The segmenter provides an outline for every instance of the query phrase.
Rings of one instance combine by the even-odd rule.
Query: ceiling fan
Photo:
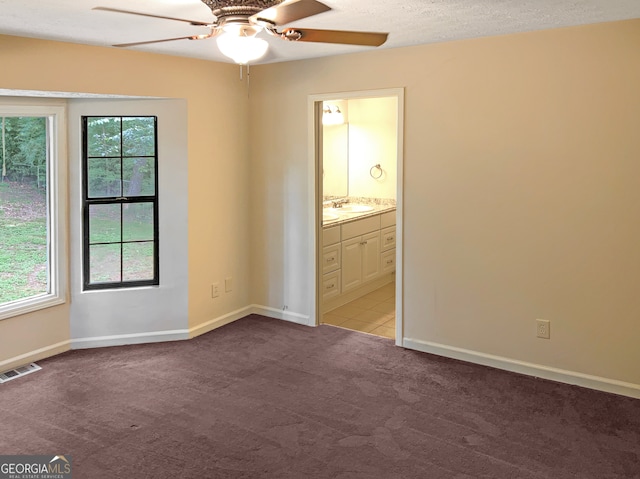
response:
[[[205,22],[99,6],[93,9],[98,10],[186,22],[192,25],[210,28],[209,33],[196,35],[112,45],[116,47],[125,47],[187,39],[188,40],[199,40],[217,37],[217,44],[222,53],[240,64],[247,64],[262,57],[267,51],[268,43],[256,35],[263,31],[287,41],[293,41],[373,46],[380,46],[386,41],[388,33],[333,30],[323,30],[291,27],[277,30],[283,25],[324,12],[331,10],[328,6],[316,0],[200,0],[210,8],[214,17],[214,22]]]

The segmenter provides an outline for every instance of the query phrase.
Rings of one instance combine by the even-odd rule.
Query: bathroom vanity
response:
[[[339,218],[323,222],[322,286],[323,310],[327,312],[368,293],[393,280],[395,271],[396,223],[396,208],[378,204],[370,211],[340,214],[333,209],[330,214]]]

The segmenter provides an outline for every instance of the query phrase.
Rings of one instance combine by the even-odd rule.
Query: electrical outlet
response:
[[[549,320],[537,319],[536,321],[537,333],[537,337],[539,338],[546,339],[550,339],[550,322]]]
[[[211,296],[212,298],[216,298],[219,297],[220,293],[220,284],[216,282],[211,285]]]
[[[232,291],[233,281],[232,277],[228,277],[226,278],[225,279],[225,292],[228,293]]]

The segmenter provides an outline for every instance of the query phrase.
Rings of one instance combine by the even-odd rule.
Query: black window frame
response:
[[[159,241],[158,176],[158,123],[157,116],[151,115],[88,115],[81,118],[82,132],[82,182],[83,200],[82,205],[83,229],[83,290],[98,290],[131,288],[145,286],[159,286]],[[124,244],[150,241],[144,240],[122,241],[123,220],[120,224],[120,242],[112,242],[103,244],[120,244],[120,282],[90,282],[90,245],[103,243],[90,243],[90,228],[89,213],[91,205],[112,204],[119,204],[122,212],[123,205],[132,203],[151,203],[153,207],[153,237],[154,251],[153,255],[154,275],[152,279],[123,281],[123,268],[122,249]],[[89,162],[90,158],[119,158],[121,166],[121,175],[123,170],[122,163],[125,158],[154,158],[154,195],[145,195],[128,198],[122,195],[125,193],[121,190],[121,196],[89,198]],[[89,156],[88,151],[88,120],[92,118],[119,118],[121,123],[126,118],[153,118],[154,124],[154,155],[136,155],[130,156],[124,155],[123,145],[122,124],[120,138],[120,156],[105,157]]]

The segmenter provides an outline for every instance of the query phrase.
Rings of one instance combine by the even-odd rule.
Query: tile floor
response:
[[[323,323],[386,337],[395,339],[395,283],[389,283],[366,295],[329,312],[323,315]]]

